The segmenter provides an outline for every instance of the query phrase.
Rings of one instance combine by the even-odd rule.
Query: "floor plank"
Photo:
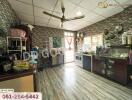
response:
[[[38,91],[42,92],[43,98],[43,100],[132,100],[132,90],[125,87],[119,84],[106,79],[102,77],[85,70],[77,66],[73,63],[69,63],[64,65],[56,67],[44,69],[43,71],[37,73],[38,87]]]

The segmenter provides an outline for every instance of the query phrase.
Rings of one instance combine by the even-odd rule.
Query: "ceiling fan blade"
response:
[[[84,15],[80,16],[79,16],[71,18],[66,19],[63,21],[69,21],[74,20],[81,19],[85,17]]]
[[[63,22],[61,22],[60,25],[61,28],[63,28]]]
[[[43,13],[52,17],[59,19],[61,19],[61,17],[51,14],[47,12],[43,11]]]
[[[65,9],[64,5],[63,0],[60,0],[61,4],[61,11],[62,9],[63,16],[64,18]]]
[[[60,0],[61,4],[61,8],[65,8],[64,5],[63,0]]]

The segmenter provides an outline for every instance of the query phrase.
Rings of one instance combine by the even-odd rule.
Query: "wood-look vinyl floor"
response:
[[[38,89],[38,91],[42,92],[43,100],[132,100],[132,90],[127,88],[123,86],[106,79],[102,77],[85,70],[77,66],[73,63],[68,63],[70,64],[64,64],[66,65],[50,68],[45,69],[42,71],[37,73]]]

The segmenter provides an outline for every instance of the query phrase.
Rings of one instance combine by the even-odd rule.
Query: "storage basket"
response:
[[[26,32],[20,29],[15,28],[11,28],[10,30],[10,34],[8,34],[12,37],[20,37],[25,38],[26,34]]]

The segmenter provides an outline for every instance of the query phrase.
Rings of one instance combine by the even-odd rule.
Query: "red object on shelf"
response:
[[[13,37],[20,37],[25,38],[26,34],[26,32],[20,29],[15,28],[11,28],[10,31],[10,36]]]

